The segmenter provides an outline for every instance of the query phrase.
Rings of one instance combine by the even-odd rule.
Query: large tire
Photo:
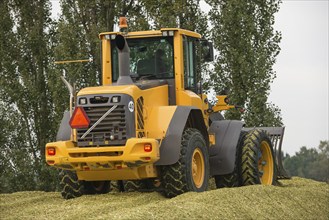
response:
[[[85,194],[105,194],[109,192],[110,190],[110,181],[83,181],[84,188],[85,190]]]
[[[224,175],[218,175],[214,176],[216,185],[216,188],[223,188],[227,187],[229,188],[233,187],[237,187],[239,186],[238,175],[235,169],[232,173]]]
[[[255,129],[248,132],[244,140],[244,143],[240,152],[239,158],[240,166],[240,185],[244,186],[249,185],[261,184],[266,185],[271,185],[275,182],[276,176],[275,161],[273,151],[273,147],[271,142],[266,132],[259,129]]]
[[[162,174],[161,183],[163,187],[163,193],[166,197],[171,198],[186,192],[190,191],[201,192],[206,190],[208,186],[209,176],[209,162],[208,149],[205,141],[201,133],[197,129],[189,128],[184,131],[182,137],[181,146],[179,160],[175,164],[164,166],[162,167],[161,174]]]
[[[145,188],[145,187],[142,181],[140,180],[131,180],[129,181],[123,181],[124,191],[128,192],[141,191]]]
[[[241,151],[244,141],[245,135],[246,137],[247,132],[243,131],[241,131],[238,143],[236,149],[236,154],[235,167],[233,172],[229,174],[221,175],[216,175],[214,176],[216,185],[217,188],[232,187],[236,187],[240,186],[239,181],[239,177],[238,179],[239,173],[238,156],[240,151]]]
[[[83,195],[85,191],[83,183],[83,181],[79,181],[77,176],[75,172],[67,170],[61,170],[60,175],[59,173],[60,179],[61,194],[64,199],[70,199],[82,196]]]

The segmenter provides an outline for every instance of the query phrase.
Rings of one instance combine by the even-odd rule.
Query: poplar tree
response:
[[[282,125],[282,120],[280,110],[277,106],[268,102],[268,98],[270,91],[270,85],[276,76],[273,66],[280,51],[279,45],[281,38],[281,33],[274,30],[273,26],[275,17],[274,16],[278,11],[281,0],[205,0],[212,7],[209,14],[212,27],[211,34],[218,53],[216,58],[214,70],[210,75],[210,82],[217,93],[227,93],[229,90],[229,96],[232,103],[247,110],[243,113],[235,109],[226,113],[226,117],[232,119],[245,120],[247,126],[278,126]]]
[[[46,0],[34,1],[4,0],[0,6],[1,15],[0,56],[1,54],[0,69],[1,76],[0,79],[0,111],[1,115],[0,122],[3,128],[0,148],[1,156],[4,158],[1,164],[1,179],[6,187],[6,191],[27,190],[34,190],[39,189],[50,190],[52,186],[51,181],[52,172],[46,166],[44,159],[44,153],[45,145],[54,135],[52,131],[54,129],[52,121],[52,106],[48,88],[47,77],[50,52],[49,43],[51,36],[49,32],[51,23],[50,16],[50,2]]]
[[[205,38],[209,32],[207,30],[207,17],[205,13],[200,9],[200,0],[187,0],[177,1],[167,0],[159,1],[145,0],[141,0],[140,3],[144,8],[145,13],[146,11],[147,18],[153,29],[158,29],[167,27],[176,28],[180,28],[198,32]]]

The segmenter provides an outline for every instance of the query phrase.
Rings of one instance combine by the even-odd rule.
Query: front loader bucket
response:
[[[258,127],[255,129],[259,129],[264,130],[268,132],[271,140],[272,142],[275,159],[277,167],[277,178],[280,179],[290,179],[291,177],[284,168],[283,166],[282,155],[283,157],[282,149],[282,145],[285,127]],[[243,130],[248,131],[256,128],[243,128]]]

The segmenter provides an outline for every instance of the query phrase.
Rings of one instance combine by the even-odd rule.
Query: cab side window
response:
[[[200,72],[199,74],[200,68],[198,68],[200,61],[197,51],[198,51],[199,45],[198,39],[193,38],[184,36],[183,42],[184,58],[184,88],[188,90],[190,90],[196,93],[197,93],[197,89],[198,85],[197,84],[200,79],[199,80]]]

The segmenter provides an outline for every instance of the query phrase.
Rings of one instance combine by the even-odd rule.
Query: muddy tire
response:
[[[244,186],[249,185],[262,184],[267,185],[271,185],[275,182],[276,176],[275,162],[274,157],[272,144],[266,132],[259,129],[255,129],[248,132],[246,136],[239,156],[240,178],[240,185]]]
[[[161,174],[162,175],[161,182],[163,189],[163,193],[166,197],[171,198],[186,192],[190,191],[201,192],[206,190],[208,186],[209,176],[209,162],[208,149],[205,141],[201,133],[197,129],[189,128],[183,132],[181,144],[179,160],[175,164],[162,167]]]
[[[77,176],[75,172],[67,170],[61,170],[59,175],[60,179],[60,182],[61,194],[64,199],[70,199],[79,197],[83,195],[85,191],[83,183],[83,181],[79,181]]]
[[[240,152],[243,145],[245,136],[246,136],[247,132],[243,131],[241,131],[241,132],[237,146],[236,153],[235,167],[233,172],[229,174],[221,175],[216,175],[214,176],[216,185],[217,188],[232,187],[236,187],[240,186],[239,181],[239,171],[238,158],[239,152]]]
[[[85,194],[91,194],[89,195],[96,194],[105,194],[109,192],[110,190],[110,181],[83,181],[84,188],[85,190]]]

